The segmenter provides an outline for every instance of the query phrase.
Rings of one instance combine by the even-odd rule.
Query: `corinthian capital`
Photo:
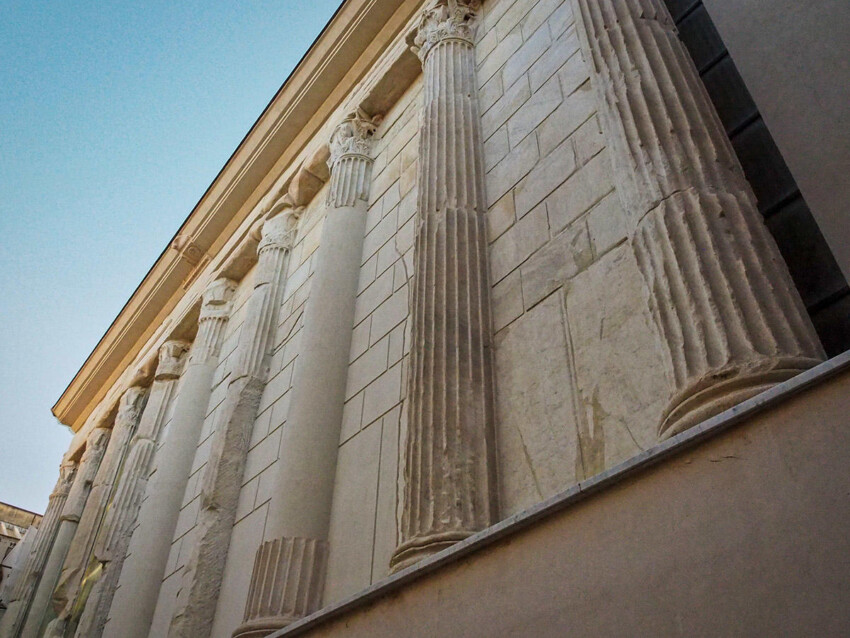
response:
[[[262,254],[265,250],[275,248],[288,250],[293,247],[298,222],[303,211],[303,207],[296,208],[285,208],[278,214],[264,222],[261,231],[261,239],[258,246],[258,254]]]
[[[328,166],[332,172],[339,159],[346,155],[357,155],[369,157],[369,141],[380,122],[380,118],[371,118],[360,108],[356,111],[346,116],[334,130],[329,141],[330,157],[328,161]]]
[[[51,494],[51,498],[55,496],[63,496],[67,495],[73,483],[77,468],[77,463],[73,461],[63,461],[60,467],[59,477],[52,493]]]
[[[203,293],[199,321],[211,318],[227,317],[229,314],[229,302],[237,285],[232,280],[225,278],[219,278],[212,282]]]
[[[160,348],[157,368],[155,374],[155,380],[172,380],[180,377],[183,365],[185,353],[189,350],[190,346],[188,342],[181,340],[171,340],[164,343]]]
[[[480,0],[434,0],[423,11],[411,42],[411,47],[423,63],[431,49],[439,42],[452,39],[459,40],[472,44],[475,33],[475,19],[480,9]]]
[[[116,424],[120,422],[125,423],[134,423],[138,421],[145,404],[147,397],[148,389],[138,386],[134,386],[126,390],[120,399],[118,411],[115,420]]]

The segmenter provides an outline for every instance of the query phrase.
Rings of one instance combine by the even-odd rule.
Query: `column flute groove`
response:
[[[475,76],[474,33],[480,3],[440,0],[426,7],[411,42],[424,66],[424,103],[421,123],[417,233],[416,237],[411,350],[408,398],[409,402],[400,541],[390,564],[398,570],[493,524],[498,514],[493,413],[491,331],[484,188],[483,151]]]
[[[229,319],[235,283],[224,277],[211,283],[202,296],[198,328],[180,379],[170,425],[155,459],[156,470],[147,482],[145,497],[136,516],[138,523],[128,544],[130,554],[125,557],[119,578],[120,587],[115,590],[102,635],[114,638],[146,638],[153,616],[184,494],[207,409],[225,328]]]
[[[671,436],[819,363],[825,356],[791,277],[756,207],[755,197],[688,53],[682,45],[663,0],[574,0],[582,45],[593,76],[603,128],[612,159],[617,192],[629,217],[631,244],[649,291],[649,303],[672,375],[674,390],[658,430],[661,437]]]

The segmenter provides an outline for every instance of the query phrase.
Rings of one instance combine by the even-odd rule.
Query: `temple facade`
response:
[[[850,385],[850,265],[834,247],[848,241],[847,225],[835,225],[781,126],[770,129],[776,103],[761,98],[712,19],[712,3],[687,0],[346,0],[255,124],[53,408],[58,419],[75,431],[46,512],[2,596],[1,638],[256,638],[267,636],[841,635],[850,631],[848,472]]]

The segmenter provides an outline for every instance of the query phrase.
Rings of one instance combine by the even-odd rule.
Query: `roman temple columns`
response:
[[[404,462],[403,509],[398,546],[391,562],[396,571],[475,533],[497,521],[491,349],[490,291],[486,240],[483,155],[473,39],[479,6],[478,1],[438,0],[423,12],[413,43],[424,66],[424,102],[421,125],[418,183],[418,225],[415,246],[411,357],[408,394],[408,429]]]
[[[148,392],[147,388],[132,386],[122,394],[108,445],[96,474],[88,497],[66,557],[56,586],[52,595],[52,605],[57,617],[49,624],[46,636],[63,636],[67,625],[72,619],[74,603],[81,591],[95,540],[124,461],[147,399]]]
[[[179,340],[171,340],[160,346],[157,366],[147,402],[122,471],[119,482],[94,546],[94,572],[89,578],[97,579],[87,598],[75,634],[81,638],[98,638],[102,633],[121,571],[131,535],[145,491],[160,433],[168,416],[168,409],[179,380],[189,343]]]
[[[269,356],[273,347],[284,286],[285,268],[300,210],[281,205],[271,210],[278,214],[263,223],[252,293],[246,305],[246,311],[237,346],[233,354],[226,395],[216,420],[210,457],[202,478],[201,507],[198,517],[196,539],[190,559],[184,569],[182,587],[168,635],[189,638],[208,635],[214,618],[221,578],[225,564],[240,490],[248,444],[267,376]]]
[[[326,214],[306,308],[300,352],[294,372],[291,405],[282,436],[280,461],[266,526],[266,541],[260,546],[256,556],[243,624],[233,635],[243,637],[264,636],[320,608],[327,560],[327,540],[347,374],[356,292],[364,233],[372,160],[369,154],[369,140],[377,125],[360,111],[345,118],[331,135],[329,164],[331,175]]]
[[[175,402],[171,422],[163,445],[157,453],[156,471],[151,478],[138,516],[139,524],[132,536],[132,552],[124,562],[121,582],[126,583],[115,592],[108,620],[103,632],[106,636],[146,638],[153,615],[182,501],[209,401],[212,382],[230,310],[230,301],[236,284],[228,279],[221,278],[214,281],[203,294],[197,334],[191,348]]]
[[[59,526],[31,602],[26,619],[21,631],[17,634],[29,638],[36,638],[41,634],[43,620],[48,610],[52,594],[79,522],[83,513],[96,474],[106,451],[111,431],[99,423],[88,435],[85,446],[73,484],[70,489],[62,510]]]
[[[679,40],[664,0],[576,0],[585,55],[593,74],[604,132],[612,154],[617,191],[631,219],[631,240],[641,271],[650,289],[650,304],[673,374],[675,390],[658,433],[663,437],[673,435],[820,362],[825,355],[779,252],[756,207],[755,198],[688,53]]]
[[[13,638],[17,636],[25,620],[29,605],[42,573],[60,524],[60,517],[77,473],[77,465],[76,461],[64,460],[60,466],[59,478],[49,498],[49,504],[37,532],[36,538],[23,566],[23,570],[17,577],[11,599],[0,623],[0,638]]]

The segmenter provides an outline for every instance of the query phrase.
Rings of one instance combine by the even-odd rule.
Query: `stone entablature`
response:
[[[267,635],[641,452],[661,440],[817,362],[824,354],[755,208],[751,191],[658,1],[436,0],[421,2],[349,0],[311,51],[293,78],[285,85],[152,272],[161,287],[155,294],[145,282],[116,323],[126,335],[109,332],[56,408],[77,431],[62,473],[77,476],[49,509],[16,597],[15,622],[33,636],[48,624],[55,635],[260,637]],[[354,51],[344,73],[324,65]]]

